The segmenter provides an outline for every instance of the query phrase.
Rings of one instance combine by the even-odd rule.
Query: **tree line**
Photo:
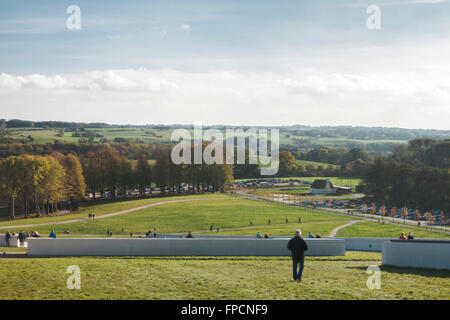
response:
[[[362,176],[364,190],[367,196],[375,201],[386,205],[397,206],[405,206],[413,208],[430,209],[438,209],[446,211],[450,211],[450,175],[447,169],[443,169],[426,166],[420,167],[416,167],[409,164],[386,159],[379,158],[368,168]]]
[[[49,214],[59,210],[62,202],[66,204],[69,211],[76,207],[76,200],[84,199],[87,193],[92,193],[94,200],[98,192],[103,198],[108,190],[110,198],[126,197],[128,191],[137,189],[143,197],[148,189],[151,195],[153,186],[157,186],[162,194],[169,192],[181,192],[182,184],[190,185],[190,192],[218,191],[223,189],[225,185],[233,182],[233,165],[218,164],[176,165],[171,161],[171,148],[167,146],[160,146],[157,151],[155,164],[151,165],[145,153],[141,153],[137,160],[129,160],[116,149],[105,144],[100,148],[90,151],[82,158],[72,154],[65,155],[58,152],[53,152],[49,155],[42,156],[28,155],[10,156],[0,160],[0,199],[8,205],[11,219],[15,219],[17,209],[27,217],[33,212],[40,216]]]
[[[0,195],[1,199],[7,202],[9,207],[10,216],[13,220],[16,215],[16,208],[20,208],[26,218],[34,211],[38,216],[45,215],[58,210],[57,202],[63,199],[66,199],[70,208],[72,200],[84,197],[85,191],[85,184],[80,161],[76,156],[69,154],[65,156],[59,153],[55,153],[50,156],[35,156],[31,155],[11,156],[0,161]]]
[[[181,191],[182,184],[184,183],[189,185],[198,191],[205,191],[211,186],[214,192],[222,189],[225,184],[230,184],[233,180],[233,166],[223,164],[175,165],[171,160],[171,148],[168,146],[160,146],[157,152],[155,165],[151,166],[145,154],[141,154],[138,158],[134,166],[132,162],[121,156],[116,149],[109,146],[104,146],[103,148],[90,152],[82,159],[82,163],[86,180],[87,191],[94,195],[98,192],[103,195],[107,189],[111,193],[111,197],[126,196],[126,191],[132,189],[137,188],[141,195],[145,195],[147,188],[152,193],[152,185],[158,186],[160,193]]]
[[[403,162],[415,166],[428,166],[441,168],[443,169],[450,168],[450,139],[442,140],[425,139],[421,138],[422,139],[416,139],[409,141],[407,145],[398,145],[394,148],[391,159],[399,162]]]

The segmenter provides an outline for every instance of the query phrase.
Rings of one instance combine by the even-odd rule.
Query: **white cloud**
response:
[[[183,31],[190,32],[191,30],[191,26],[188,24],[181,24],[180,27],[180,29],[185,30]]]
[[[448,104],[450,100],[450,77],[448,73],[431,69],[427,72],[388,73],[384,72],[355,74],[341,73],[327,73],[302,69],[282,73],[221,71],[196,73],[169,70],[126,69],[117,70],[93,71],[81,74],[47,76],[43,75],[16,76],[8,74],[0,74],[0,93],[3,99],[0,105],[3,116],[9,118],[45,119],[87,121],[101,121],[115,123],[190,123],[198,121],[214,124],[291,124],[295,123],[320,124],[386,125],[394,126],[447,128],[450,114]]]
[[[48,75],[37,74],[27,75],[0,74],[0,109],[3,117],[37,120],[57,120],[120,123],[185,123],[202,122],[206,124],[281,125],[301,123],[315,125],[357,125],[447,129],[450,116],[450,64],[447,58],[450,54],[450,46],[447,41],[433,43],[403,44],[395,47],[371,48],[338,48],[322,54],[314,50],[310,56],[306,52],[301,56],[284,57],[278,60],[272,56],[266,61],[258,61],[266,68],[255,68],[251,71],[238,67],[221,70],[216,69],[206,70],[184,71],[172,69],[136,69],[96,70],[83,73]]]

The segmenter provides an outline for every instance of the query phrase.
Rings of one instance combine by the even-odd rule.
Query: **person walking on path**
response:
[[[296,229],[295,235],[288,243],[287,247],[291,252],[292,259],[293,265],[293,275],[294,281],[302,281],[302,276],[304,268],[304,253],[308,248],[307,244],[301,236],[301,231]]]

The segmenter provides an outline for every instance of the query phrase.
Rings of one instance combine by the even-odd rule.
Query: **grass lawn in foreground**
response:
[[[398,238],[401,232],[405,232],[406,236],[411,230],[415,238],[450,238],[450,234],[448,233],[435,232],[424,229],[419,229],[410,227],[406,224],[405,226],[398,226],[389,224],[386,219],[385,224],[375,222],[367,221],[359,222],[350,226],[344,228],[339,231],[336,236],[339,237],[375,237]]]
[[[1,299],[446,299],[450,299],[449,271],[443,271],[387,267],[381,267],[381,290],[369,290],[365,284],[369,276],[366,272],[369,265],[380,265],[381,254],[373,253],[347,252],[346,257],[307,257],[302,283],[294,282],[291,278],[291,262],[289,257],[204,257],[188,258],[184,257],[124,258],[100,258],[90,257],[68,258],[34,258],[0,259],[0,289],[2,293]],[[69,265],[78,265],[81,270],[81,290],[69,290],[66,286],[68,275],[66,271]]]

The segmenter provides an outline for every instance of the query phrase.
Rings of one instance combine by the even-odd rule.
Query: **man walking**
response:
[[[304,268],[304,251],[308,250],[308,246],[301,236],[301,231],[296,229],[295,235],[288,243],[288,248],[291,252],[293,264],[293,279],[300,282],[301,280]],[[299,265],[299,270],[297,269]]]

